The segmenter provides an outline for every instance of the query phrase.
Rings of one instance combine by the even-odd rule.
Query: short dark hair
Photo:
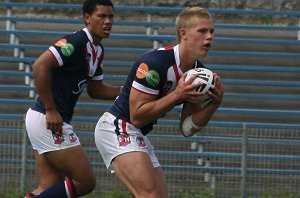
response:
[[[114,9],[113,2],[112,4],[111,0],[85,0],[85,1],[82,6],[82,12],[91,15],[95,9],[97,5],[110,6]]]

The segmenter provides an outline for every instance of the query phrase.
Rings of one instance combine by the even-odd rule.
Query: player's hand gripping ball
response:
[[[199,82],[203,83],[198,87],[193,90],[204,94],[192,99],[187,100],[192,103],[207,103],[211,100],[210,96],[206,95],[205,93],[212,91],[212,89],[215,85],[215,81],[214,77],[213,72],[208,69],[204,68],[194,68],[188,71],[187,70],[187,75],[185,81],[186,81],[194,75],[197,75],[197,77],[192,83],[194,84]]]

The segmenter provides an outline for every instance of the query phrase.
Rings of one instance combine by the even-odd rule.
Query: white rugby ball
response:
[[[193,90],[203,93],[206,93],[211,91],[215,84],[214,76],[212,71],[208,69],[204,68],[194,68],[188,71],[187,70],[187,75],[185,81],[186,81],[194,75],[197,75],[197,77],[193,82],[193,84],[200,82],[203,83],[203,84]],[[207,103],[212,99],[207,95],[202,95],[193,99],[189,99],[188,101],[194,103]]]

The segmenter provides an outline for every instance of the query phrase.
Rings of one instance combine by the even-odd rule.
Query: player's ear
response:
[[[83,13],[83,17],[85,24],[89,24],[90,22],[90,15],[86,13]]]
[[[187,38],[187,33],[186,29],[182,28],[181,28],[179,32],[181,40],[186,40]]]

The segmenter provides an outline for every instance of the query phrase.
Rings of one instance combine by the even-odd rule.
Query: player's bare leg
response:
[[[162,197],[168,197],[168,191],[166,182],[165,177],[161,168],[162,167],[158,167],[154,169],[155,173],[156,181],[156,185],[159,191],[159,193],[161,196]]]
[[[37,161],[36,168],[40,183],[39,182],[39,187],[32,192],[39,197],[46,197],[50,196],[49,193],[54,192],[58,185],[64,184],[64,179],[67,184],[70,178],[72,181],[72,185],[76,188],[71,191],[77,192],[74,196],[76,197],[84,195],[90,192],[94,189],[96,181],[90,162],[81,146],[77,146],[65,149],[58,151],[54,151],[46,153],[40,155],[36,153],[36,159]],[[66,192],[70,190],[68,186]],[[65,180],[67,176],[69,179]],[[41,196],[37,194],[42,193]],[[55,189],[52,188],[56,185]],[[76,164],[76,166],[73,165]]]
[[[35,152],[36,170],[37,177],[38,175],[39,184],[38,188],[33,191],[32,193],[36,195],[43,191],[47,188],[51,186],[60,181],[64,181],[65,178],[63,174],[52,166],[49,162],[45,157],[44,155],[39,155],[36,150]]]
[[[118,156],[113,160],[112,165],[118,177],[124,185],[125,185],[135,198],[167,198],[167,189],[165,180],[161,168],[154,168],[148,154],[143,152],[129,152]]]
[[[47,159],[52,165],[56,170],[61,172],[72,180],[77,191],[77,195],[80,196],[84,195],[90,192],[95,188],[96,180],[93,170],[90,164],[90,161],[87,156],[82,146],[77,146],[61,150],[45,153]]]

